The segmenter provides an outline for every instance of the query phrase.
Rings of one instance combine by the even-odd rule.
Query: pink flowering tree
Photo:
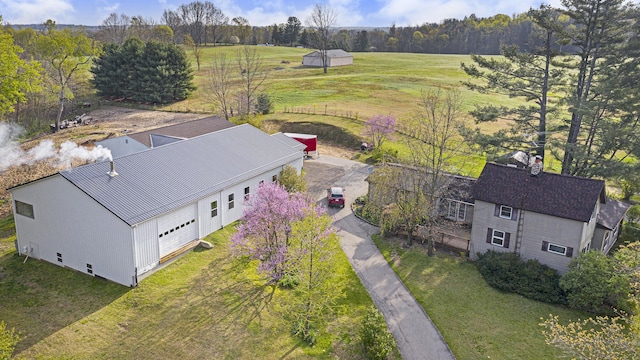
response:
[[[396,128],[396,118],[390,115],[382,115],[378,114],[371,117],[364,124],[363,134],[374,147],[379,147],[383,144],[385,140],[390,139]]]
[[[282,186],[276,183],[263,183],[249,200],[245,207],[242,220],[231,240],[232,251],[237,255],[246,256],[261,261],[258,270],[270,277],[271,282],[276,283],[287,273],[287,265],[289,258],[289,245],[291,233],[291,224],[305,217],[305,212],[316,207],[315,203],[304,195],[300,193],[289,194]]]

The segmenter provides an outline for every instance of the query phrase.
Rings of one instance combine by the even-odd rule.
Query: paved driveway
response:
[[[351,264],[376,305],[385,317],[390,329],[397,341],[400,352],[404,360],[433,359],[455,359],[453,355],[437,329],[424,311],[388,264],[371,239],[371,235],[378,233],[379,229],[356,218],[349,208],[353,200],[367,192],[367,184],[364,180],[369,173],[371,168],[367,165],[357,162],[324,155],[318,158],[306,160],[304,165],[307,176],[308,190],[319,201],[326,201],[326,189],[332,185],[344,186],[347,202],[344,209],[329,209],[329,214],[334,218],[334,224],[341,238],[341,245]]]

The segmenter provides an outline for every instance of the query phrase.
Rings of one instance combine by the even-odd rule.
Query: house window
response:
[[[217,216],[218,212],[218,206],[217,201],[213,201],[212,203],[211,201],[211,218],[213,218]]]
[[[502,205],[501,204],[500,209],[499,217],[507,219],[511,219],[512,217],[513,209],[514,208]]]
[[[244,190],[244,200],[247,201],[249,200],[250,192],[250,187],[245,187]]]
[[[609,244],[611,236],[611,233],[607,231],[605,235],[604,242],[603,241],[603,246],[602,250],[606,250]]]
[[[30,204],[15,200],[15,207],[16,213],[30,218],[34,219],[34,215],[33,206]]]
[[[510,233],[500,230],[488,228],[486,242],[489,244],[505,248],[509,248],[510,240]]]
[[[491,244],[503,247],[504,245],[505,236],[505,232],[503,231],[493,229],[492,235]]]
[[[464,221],[466,217],[466,204],[464,204],[458,201],[452,200],[448,200],[448,203],[447,218],[454,220],[457,220]]]
[[[568,248],[564,246],[554,244],[550,243],[545,244],[547,245],[546,251],[556,254],[566,256],[568,256]]]
[[[277,175],[273,175],[272,178],[272,182],[275,182],[273,183],[277,182]]]
[[[589,251],[591,247],[591,241],[589,241],[586,246],[582,249],[582,253],[585,253]]]
[[[228,209],[233,209],[234,207],[234,194],[229,194],[228,197]]]
[[[57,259],[57,261],[61,263],[63,262],[62,255],[61,253],[56,253]]]
[[[86,264],[87,268],[87,273],[92,274],[93,274],[93,269],[91,264]]]

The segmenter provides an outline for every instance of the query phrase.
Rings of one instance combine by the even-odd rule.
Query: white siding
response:
[[[155,237],[159,239],[159,249],[160,257],[164,256],[176,250],[186,244],[194,240],[198,239],[198,231],[196,219],[197,217],[197,210],[196,203],[176,210],[162,216],[158,218],[157,222],[158,226],[158,230]]]
[[[160,257],[159,248],[157,219],[153,218],[134,227],[134,236],[135,252],[137,273],[139,276],[149,271],[159,264]]]
[[[21,254],[24,246],[37,248],[37,257],[57,265],[65,266],[88,274],[87,264],[91,266],[92,273],[127,286],[135,285],[135,269],[132,240],[132,231],[129,226],[59,175],[55,175],[12,190],[12,199],[33,205],[34,219],[14,213],[17,232],[18,244]]]
[[[221,193],[217,193],[199,201],[198,204],[198,209],[199,237],[203,238],[216,231],[222,227],[222,219],[223,203]],[[212,218],[211,211],[211,203],[217,200],[217,215]]]
[[[349,65],[353,64],[353,57],[341,57],[337,58],[333,57],[335,58],[329,58],[328,65],[328,66],[332,67],[339,66]]]

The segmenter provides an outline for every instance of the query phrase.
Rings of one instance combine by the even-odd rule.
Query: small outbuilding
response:
[[[289,164],[300,172],[303,164],[303,145],[281,134],[269,135],[250,125],[244,124],[123,156],[116,159],[77,167],[9,189],[12,198],[17,238],[16,245],[19,254],[30,258],[39,259],[128,286],[136,286],[141,279],[158,269],[161,264],[194,247],[200,239],[241,218],[245,200],[249,198],[261,183],[276,181],[282,169]]]
[[[327,50],[326,54],[327,60],[327,67],[332,67],[349,65],[353,65],[353,55],[341,49],[334,49],[330,50]],[[314,52],[307,54],[303,56],[303,66],[318,67],[323,67],[322,57],[322,53],[319,51],[314,51]]]

